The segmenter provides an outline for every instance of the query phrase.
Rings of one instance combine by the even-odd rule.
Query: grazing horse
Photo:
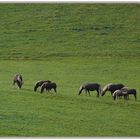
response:
[[[118,90],[114,91],[114,93],[112,95],[114,100],[116,100],[117,97],[117,100],[119,96],[120,97],[124,96],[124,99],[128,99],[128,92],[123,90]]]
[[[137,99],[137,93],[136,89],[129,89],[128,91],[128,95],[132,95],[133,94],[135,98],[136,101]]]
[[[13,79],[13,85],[15,85],[15,82],[19,88],[20,90],[23,84],[23,79],[21,75],[20,74],[16,74]]]
[[[57,87],[56,83],[52,82],[50,83],[46,82],[42,84],[41,88],[41,92],[42,94],[45,88],[46,90],[47,91],[51,91],[49,90],[54,89],[55,93],[57,93],[56,89]]]
[[[137,93],[136,89],[129,89],[128,87],[124,87],[120,90],[125,91],[128,93],[128,98],[129,100],[129,95],[134,95],[136,101],[137,99]]]
[[[108,91],[112,92],[111,93],[111,96],[115,90],[118,90],[124,87],[124,85],[122,84],[115,84],[109,83],[111,84],[107,84],[103,89],[102,92],[102,96],[104,96],[104,94]]]
[[[41,81],[37,81],[34,87],[34,91],[36,92],[38,87],[42,86],[42,84],[46,82],[51,83],[51,81],[49,80],[39,80]]]
[[[85,83],[87,84],[82,84],[79,89],[79,94],[77,95],[80,95],[84,89],[87,96],[87,91],[90,96],[90,91],[92,91],[96,90],[97,92],[97,97],[99,97],[99,95],[101,92],[101,86],[97,83]]]

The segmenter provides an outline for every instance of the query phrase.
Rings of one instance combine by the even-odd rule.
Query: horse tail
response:
[[[83,89],[84,89],[82,85],[79,89],[79,94],[77,95],[80,95]]]
[[[101,95],[102,89],[101,90],[101,85],[99,85],[99,90],[98,90],[100,95]]]

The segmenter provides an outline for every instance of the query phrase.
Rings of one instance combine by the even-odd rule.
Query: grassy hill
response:
[[[140,13],[139,4],[1,4],[0,7],[0,46],[0,59],[43,59],[50,57],[81,57],[85,56],[100,57],[120,56],[127,57],[140,57],[139,51],[140,35],[139,21],[140,19],[139,15]]]
[[[140,28],[139,24],[140,18],[140,4],[0,4],[0,136],[57,136],[110,136],[114,137],[125,136],[140,136],[140,100],[139,91],[140,75],[139,71],[140,67]],[[135,88],[138,93],[138,98],[137,102],[132,95],[128,101],[122,100],[114,101],[108,91],[105,96],[97,98],[96,91],[91,92],[91,96],[85,96],[84,92],[79,96],[77,95],[80,85],[86,82],[98,82],[102,88],[109,83],[122,83],[130,88]],[[40,94],[40,88],[36,94],[33,90],[36,81],[41,80],[48,79],[56,82],[58,87],[57,89],[58,93],[54,95],[54,92]],[[12,85],[12,78],[17,73],[23,74],[24,84],[21,90]]]

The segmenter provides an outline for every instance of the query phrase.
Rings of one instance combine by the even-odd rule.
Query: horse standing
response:
[[[107,84],[106,87],[105,85],[102,91],[102,96],[104,96],[104,94],[108,91],[112,92],[111,93],[111,95],[112,95],[114,91],[118,90],[124,87],[124,85],[122,84],[115,84],[109,83],[111,84]]]
[[[135,100],[137,100],[137,93],[136,89],[129,89],[128,87],[124,87],[120,90],[125,91],[128,93],[128,98],[129,100],[129,95],[134,95]]]
[[[84,89],[87,96],[87,91],[90,97],[90,91],[92,91],[96,90],[97,92],[97,97],[99,97],[99,95],[101,92],[101,88],[100,84],[96,83],[85,83],[87,84],[82,84],[79,89],[79,94],[77,95],[80,95]]]
[[[22,75],[18,74],[16,74],[13,79],[13,85],[15,85],[15,82],[19,88],[20,90],[23,84],[23,79]]]
[[[56,91],[57,86],[56,83],[52,82],[50,83],[46,82],[42,84],[41,88],[41,92],[42,94],[45,88],[47,92],[48,90],[48,92],[52,89],[54,89],[54,92],[57,93],[57,89]]]
[[[42,86],[42,84],[46,82],[51,83],[51,81],[49,80],[39,80],[41,81],[37,81],[34,87],[34,91],[36,92],[38,87]]]
[[[128,91],[128,95],[134,95],[136,101],[137,99],[137,93],[136,89],[129,89]]]

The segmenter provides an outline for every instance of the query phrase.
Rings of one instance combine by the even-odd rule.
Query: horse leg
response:
[[[50,93],[50,89],[47,89],[46,87],[46,95],[48,91],[49,94]]]
[[[49,94],[50,91],[51,90],[46,87],[45,90],[46,88],[46,95],[48,91]]]
[[[116,99],[116,95],[115,94],[113,98],[115,102]]]
[[[124,95],[124,99],[127,100],[127,95]]]
[[[128,94],[125,94],[124,97],[127,101],[128,99]]]
[[[15,85],[15,80],[13,80],[13,85]]]
[[[126,96],[124,94],[123,97],[124,95],[124,100],[126,100]]]
[[[126,98],[127,96],[127,101],[129,99],[129,95],[127,94]]]
[[[87,90],[85,88],[85,94],[87,97]]]
[[[134,94],[135,100],[137,100],[137,98],[136,94]]]
[[[128,100],[129,96],[130,95],[126,94],[126,100]]]
[[[111,96],[114,92],[115,91],[111,91]]]
[[[118,95],[116,95],[116,99],[118,100]]]
[[[48,91],[52,94],[53,94],[52,90],[50,89],[52,88],[48,89]]]
[[[17,86],[18,84],[19,89],[21,89],[21,85],[20,81],[17,81]]]
[[[96,90],[97,92],[97,96],[95,97],[99,97],[100,92],[98,91],[100,90]]]
[[[89,89],[88,92],[89,96],[91,96],[90,93]]]
[[[129,95],[128,93],[127,99],[129,100]]]
[[[54,87],[54,92],[57,93],[56,87],[55,89]]]

